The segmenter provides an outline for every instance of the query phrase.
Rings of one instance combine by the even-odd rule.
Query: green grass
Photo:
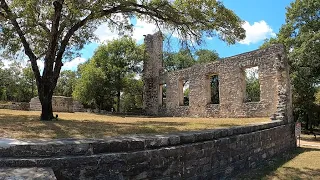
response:
[[[137,134],[154,133],[158,134],[183,131],[210,129],[235,126],[241,126],[255,123],[270,122],[270,118],[194,118],[172,117],[157,117],[135,116],[125,117],[127,116],[119,116],[101,115],[86,113],[59,113],[59,121],[39,121],[40,112],[34,111],[20,111],[0,109],[0,137],[21,139],[36,138],[44,138],[48,139],[57,138],[101,138],[109,136],[116,136],[126,134]]]

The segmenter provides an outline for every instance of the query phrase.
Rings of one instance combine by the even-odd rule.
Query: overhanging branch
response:
[[[6,14],[6,18],[10,21],[18,35],[22,43],[26,54],[29,58],[30,59],[33,71],[34,71],[35,77],[38,83],[41,79],[41,78],[38,66],[36,61],[37,59],[35,55],[31,49],[29,44],[26,39],[23,32],[20,27],[16,19],[16,15],[12,12],[5,0],[0,0],[0,7],[4,10]]]
[[[45,58],[44,76],[48,75],[47,74],[47,73],[51,74],[52,73],[53,65],[57,48],[57,46],[59,38],[59,31],[58,33],[60,19],[61,17],[61,13],[64,0],[57,0],[53,2],[54,7],[54,11],[55,11],[53,16],[51,29],[50,40]]]
[[[42,30],[44,30],[49,34],[50,34],[50,30],[44,23],[40,22],[38,22],[38,25],[44,29]]]
[[[73,25],[69,30],[62,40],[60,46],[59,50],[57,53],[56,61],[55,63],[54,74],[55,78],[58,78],[59,74],[60,71],[63,64],[62,63],[62,58],[69,41],[76,31],[80,29],[82,27],[89,21],[94,19],[101,18],[101,17],[115,13],[116,13],[123,8],[126,6],[120,5],[107,10],[101,12],[97,14],[98,13],[91,12],[87,17]]]
[[[76,31],[80,29],[82,27],[88,22],[92,20],[96,19],[116,13],[131,13],[133,12],[152,17],[165,22],[166,21],[172,22],[174,24],[178,26],[185,27],[183,28],[190,30],[191,28],[189,27],[193,24],[191,22],[187,22],[177,19],[179,13],[176,9],[170,16],[169,14],[163,15],[163,12],[157,7],[151,7],[131,2],[125,2],[123,3],[118,5],[102,11],[94,13],[95,12],[91,12],[87,17],[73,25],[62,39],[57,55],[55,65],[54,71],[54,75],[57,79],[58,78],[60,70],[61,70],[62,62],[62,58],[69,41]],[[62,28],[58,31],[61,32],[63,27],[59,27]]]

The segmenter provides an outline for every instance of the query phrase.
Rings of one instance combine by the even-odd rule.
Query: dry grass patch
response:
[[[304,148],[298,148],[281,156],[278,156],[268,161],[267,163],[263,164],[258,168],[247,173],[238,176],[233,179],[245,179],[249,180],[253,179],[272,180],[306,180],[304,179],[313,180],[320,180],[320,149],[303,147]]]
[[[196,130],[210,129],[235,126],[240,126],[255,123],[270,122],[270,118],[193,118],[171,117],[157,117],[135,116],[119,116],[101,115],[86,113],[59,113],[59,121],[39,121],[40,112],[32,111],[17,111],[0,109],[0,137],[23,139],[28,138],[102,138],[108,136],[114,136],[126,134],[162,133]]]

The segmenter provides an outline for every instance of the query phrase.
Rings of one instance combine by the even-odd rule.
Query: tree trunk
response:
[[[54,119],[52,107],[52,95],[49,99],[49,97],[45,97],[41,103],[42,109],[41,116],[41,120],[45,121],[49,121],[53,119]]]
[[[118,90],[117,95],[117,112],[120,112],[120,90]]]
[[[52,87],[55,87],[50,84],[50,81],[40,84],[40,86],[38,88],[39,99],[41,103],[42,109],[41,116],[41,120],[44,121],[52,121],[50,120],[54,119],[52,105],[52,100],[53,92],[54,88]]]

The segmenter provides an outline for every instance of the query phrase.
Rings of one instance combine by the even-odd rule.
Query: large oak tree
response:
[[[142,18],[146,21],[156,23],[159,27],[167,29],[170,32],[175,32],[182,39],[190,39],[199,43],[204,35],[209,37],[216,36],[229,43],[233,43],[244,38],[245,34],[244,30],[241,26],[242,22],[232,11],[224,7],[222,3],[214,0],[179,0],[175,1],[153,0],[119,0],[115,1],[111,0],[0,0],[0,44],[3,52],[7,54],[15,54],[22,49],[29,59],[35,76],[37,85],[39,98],[42,105],[41,120],[50,120],[53,118],[52,107],[52,96],[64,61],[68,59],[67,57],[83,47],[84,44],[94,39],[94,30],[103,22],[107,22],[110,28],[114,30],[126,31],[132,28],[128,19],[131,17]],[[42,73],[37,65],[38,60],[44,61],[44,68]],[[117,14],[122,14],[124,18],[120,19],[113,18]]]

